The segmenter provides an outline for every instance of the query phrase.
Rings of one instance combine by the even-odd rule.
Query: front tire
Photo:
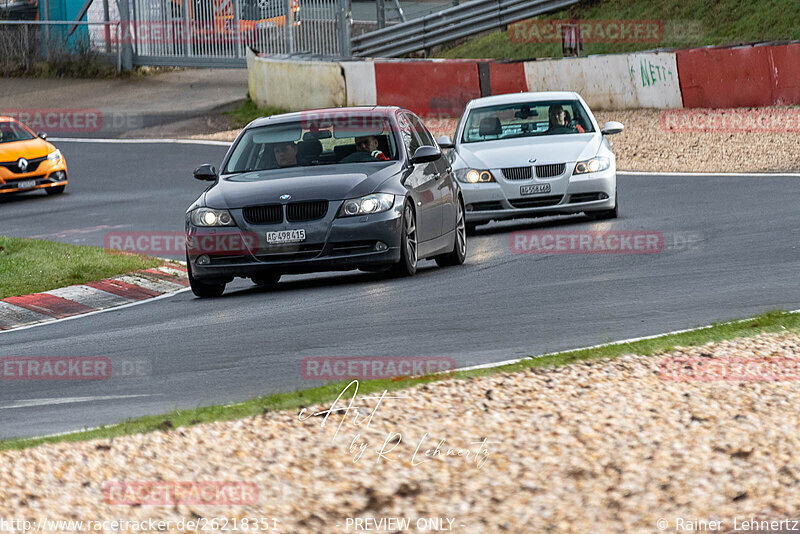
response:
[[[62,194],[64,191],[66,186],[62,184],[62,186],[51,187],[45,188],[44,189],[47,195],[55,195]]]
[[[592,212],[588,212],[587,215],[594,219],[601,220],[615,219],[618,217],[619,211],[618,193],[615,192],[615,207],[611,209],[607,210]]]
[[[393,275],[400,276],[412,276],[417,272],[418,255],[418,238],[416,222],[414,210],[410,203],[406,203],[403,210],[403,215],[401,223],[402,228],[401,245],[401,256],[399,262],[394,265],[391,270]]]
[[[212,298],[221,296],[224,292],[226,285],[226,283],[211,284],[199,281],[193,275],[191,266],[191,262],[187,259],[187,268],[189,281],[192,292],[199,298]]]
[[[435,257],[435,261],[440,267],[460,265],[464,263],[466,257],[467,247],[467,226],[465,220],[463,207],[460,199],[457,203],[457,213],[455,229],[455,240],[453,250],[447,253]]]
[[[270,273],[257,276],[251,278],[252,282],[260,287],[271,289],[276,287],[282,275],[279,273]]]

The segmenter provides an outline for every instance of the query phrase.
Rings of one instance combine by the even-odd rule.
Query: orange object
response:
[[[62,193],[67,184],[67,168],[65,159],[56,147],[32,131],[26,126],[13,118],[0,116],[0,194],[40,189],[45,189],[48,194]]]

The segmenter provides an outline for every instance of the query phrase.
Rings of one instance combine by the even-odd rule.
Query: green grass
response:
[[[101,248],[70,245],[33,239],[13,238],[0,236],[0,298],[36,293],[75,284],[79,284],[142,269],[157,267],[163,262],[155,258],[107,251]]]
[[[405,379],[360,381],[358,394],[362,395],[387,390],[391,391],[433,381],[451,378],[463,380],[499,373],[517,372],[532,368],[556,367],[583,360],[617,357],[626,354],[650,355],[669,350],[676,346],[697,346],[708,342],[756,335],[762,332],[800,331],[800,314],[775,311],[734,322],[713,324],[709,327],[679,334],[666,335],[630,343],[612,344],[595,348],[562,352],[535,358],[527,358],[518,363],[487,369]],[[239,419],[278,410],[297,410],[302,407],[334,400],[348,382],[338,382],[311,389],[260,397],[235,405],[203,407],[190,410],[180,410],[167,414],[133,419],[116,425],[51,437],[0,441],[0,450],[19,449],[55,442],[71,442],[166,430],[213,421]]]
[[[760,41],[800,39],[800,19],[797,15],[797,0],[768,0],[757,2],[742,0],[720,0],[713,2],[702,0],[585,0],[568,9],[538,17],[543,20],[558,19],[614,19],[659,20],[664,24],[664,41],[656,43],[585,43],[582,55],[631,52],[659,48],[681,48],[712,45],[722,45]],[[511,41],[507,31],[497,31],[445,51],[439,55],[446,58],[476,58],[525,59],[539,57],[561,57],[561,43],[519,43]]]
[[[237,129],[242,128],[247,125],[251,121],[261,117],[285,113],[285,110],[273,107],[264,108],[260,108],[251,100],[249,94],[237,109],[230,111],[224,112],[229,117],[231,129]]]

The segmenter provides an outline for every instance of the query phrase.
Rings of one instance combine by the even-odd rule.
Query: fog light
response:
[[[466,209],[466,211],[470,212],[473,211],[474,208],[472,204],[467,204]]]
[[[609,196],[605,193],[601,193],[599,196],[600,200],[604,200],[609,198]]]
[[[199,256],[196,261],[197,265],[209,265],[210,263],[210,258],[209,256],[204,254],[204,255]]]
[[[380,242],[380,241],[376,243],[375,248],[376,251],[384,251],[388,249],[388,245],[383,242]]]
[[[64,172],[62,171],[57,171],[53,173],[52,173],[49,178],[51,182],[60,182],[64,180]]]

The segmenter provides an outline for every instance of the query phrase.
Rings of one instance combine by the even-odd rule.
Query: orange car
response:
[[[13,118],[0,116],[0,194],[40,189],[44,189],[47,194],[61,194],[67,185],[67,167],[64,157],[58,149],[46,140],[46,134],[36,134],[27,127]]]

